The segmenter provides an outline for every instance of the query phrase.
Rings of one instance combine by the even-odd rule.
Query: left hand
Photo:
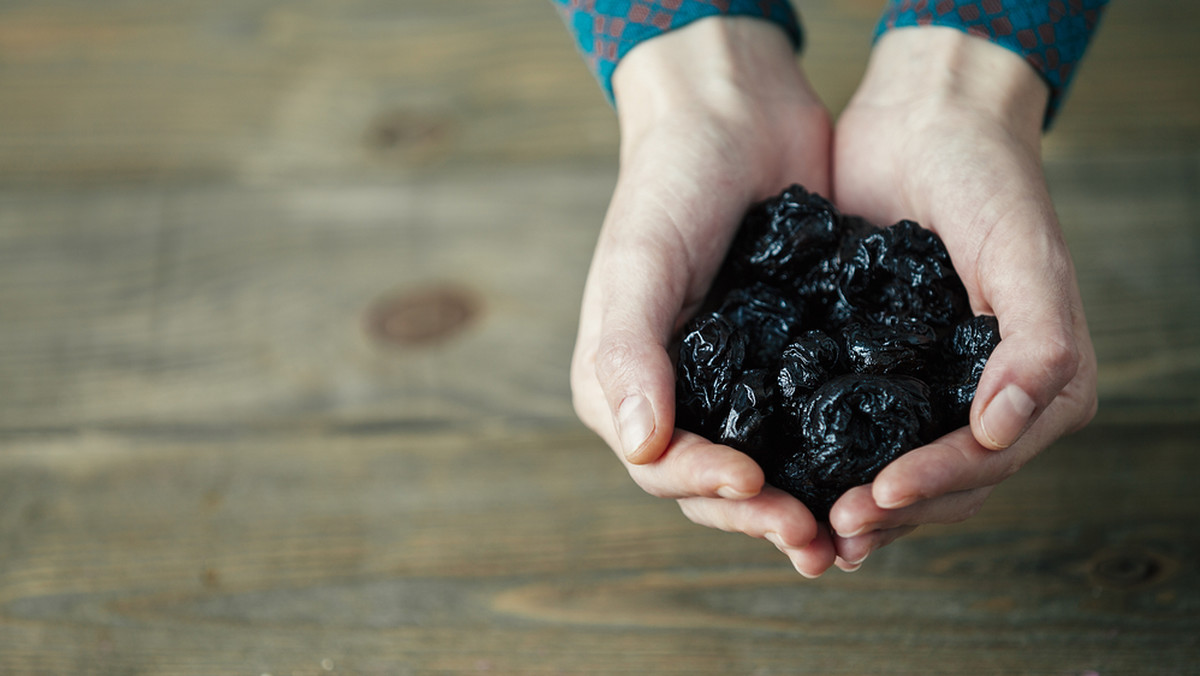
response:
[[[895,29],[879,39],[862,85],[840,119],[835,132],[833,192],[840,210],[886,225],[907,217],[940,234],[968,291],[974,312],[997,315],[1002,339],[980,379],[968,426],[902,456],[883,470],[872,484],[850,490],[833,506],[830,517],[839,568],[854,571],[870,552],[923,524],[961,521],[973,515],[996,485],[1061,436],[1088,424],[1096,409],[1096,365],[1071,258],[1059,228],[1041,167],[1040,137],[1048,90],[1035,71],[1013,52],[948,28]]]

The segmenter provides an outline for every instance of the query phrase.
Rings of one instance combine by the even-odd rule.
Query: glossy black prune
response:
[[[822,331],[813,330],[807,332],[791,343],[780,353],[777,380],[779,393],[784,400],[791,401],[812,391],[828,380],[830,372],[836,368],[841,352],[836,342]]]
[[[733,255],[731,259],[743,274],[777,283],[786,283],[805,271],[810,264],[836,247],[841,238],[841,223],[837,210],[827,200],[798,186],[792,186],[775,198],[758,204],[749,210],[731,248]]]
[[[817,390],[809,400],[800,421],[805,447],[791,455],[767,480],[800,498],[819,519],[827,518],[829,509],[839,496],[850,488],[870,482],[887,464],[923,442],[933,417],[927,386],[916,378],[864,375],[849,375],[834,378]]]
[[[954,270],[947,250],[936,234],[911,221],[904,220],[862,237],[843,267],[839,284],[843,299],[877,321],[885,321],[893,317],[913,317],[936,327],[947,327],[970,309],[966,291]]]
[[[682,330],[677,369],[677,425],[746,452],[761,465],[769,483],[793,493],[823,520],[835,500],[850,487],[867,483],[898,456],[964,424],[985,362],[1000,338],[995,317],[972,317],[966,291],[940,238],[910,220],[879,229],[859,217],[842,215],[825,199],[794,185],[780,195],[750,208],[702,311]]]
[[[728,408],[729,394],[735,380],[740,375],[745,358],[745,337],[727,320],[719,314],[709,313],[690,322],[681,343],[677,367],[676,401],[678,425],[712,438]]]
[[[930,378],[942,416],[940,428],[947,432],[967,424],[970,409],[977,386],[990,355],[1000,341],[998,322],[994,316],[980,315],[958,323],[942,342],[940,371]]]
[[[847,325],[844,331],[845,351],[850,366],[854,372],[866,374],[919,373],[927,361],[927,356],[934,344],[936,337],[932,327],[914,318],[909,317],[889,323],[875,323],[853,322]]]
[[[747,336],[747,348],[754,362],[762,364],[778,356],[789,340],[803,311],[798,299],[789,297],[770,286],[759,282],[750,286],[732,289],[726,296],[716,312]]]
[[[770,373],[763,369],[753,369],[741,375],[731,387],[728,411],[720,427],[717,441],[740,449],[753,457],[768,451],[774,440],[772,419],[775,411],[774,383]]]

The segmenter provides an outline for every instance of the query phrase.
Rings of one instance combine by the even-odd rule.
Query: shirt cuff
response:
[[[578,50],[584,57],[610,103],[615,103],[611,79],[617,64],[633,48],[644,41],[709,16],[742,16],[755,17],[776,23],[785,31],[797,52],[803,44],[803,33],[798,19],[788,0],[551,0],[574,36]]]
[[[1044,128],[1049,127],[1062,102],[1108,0],[889,0],[875,34],[875,39],[892,28],[931,25],[949,27],[989,40],[1018,54],[1037,71],[1050,87],[1050,98],[1044,117]]]

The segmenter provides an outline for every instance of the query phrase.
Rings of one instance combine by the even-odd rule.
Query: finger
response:
[[[853,572],[858,570],[871,553],[914,531],[916,526],[904,526],[895,528],[870,532],[856,537],[844,538],[834,535],[833,540],[837,554],[835,565],[844,572]]]
[[[1047,195],[1041,199],[1024,199],[1021,207],[993,226],[985,237],[976,268],[978,289],[999,322],[1002,340],[991,355],[978,385],[970,419],[971,428],[980,445],[995,450],[1010,447],[1032,424],[1076,374],[1081,360],[1076,327],[1083,315],[1071,259],[1060,232]]]
[[[698,435],[677,429],[668,449],[654,462],[640,465],[625,461],[626,466],[632,478],[646,492],[657,497],[676,499],[695,497],[722,498],[733,500],[746,500],[759,494],[764,484],[764,475],[759,465],[746,455],[730,447],[714,444]]]
[[[802,549],[811,543],[818,535],[818,526],[812,514],[794,497],[774,487],[765,486],[759,494],[751,499],[737,501],[699,497],[678,500],[680,508],[689,519],[697,524],[729,532],[741,532],[756,538],[769,539],[778,546],[794,550]]]
[[[926,500],[922,500],[898,509],[885,509],[878,506],[871,495],[870,486],[863,486],[847,491],[831,509],[830,522],[837,536],[844,539],[851,539],[878,532],[904,527],[935,523],[943,524],[960,522],[975,515],[995,486],[989,486],[950,493]]]
[[[764,480],[761,467],[746,455],[729,447],[715,444],[696,434],[676,429],[667,447],[655,461],[637,465],[626,458],[620,458],[634,481],[647,492],[658,497],[675,499],[698,496],[743,499],[754,496],[761,490]],[[576,411],[581,419],[619,453],[620,444],[612,417],[591,365],[576,363],[572,370],[572,386]]]
[[[819,577],[836,562],[836,551],[829,528],[820,526],[816,535],[810,543],[800,548],[779,547],[781,551],[788,557],[796,571],[808,579],[814,579]]]
[[[686,308],[698,303],[719,263],[743,205],[736,199],[697,214],[695,200],[682,199],[679,192],[667,191],[668,197],[646,197],[647,192],[623,188],[615,195],[592,269],[595,279],[592,311],[597,317],[593,372],[610,410],[619,447],[629,461],[638,464],[650,463],[664,451],[674,426],[674,372],[666,349]]]
[[[1078,428],[1080,420],[1090,415],[1086,397],[1076,396],[1075,389],[1088,390],[1087,384],[1073,384],[1048,406],[1045,412],[1022,438],[1007,449],[996,451],[982,446],[969,428],[960,428],[930,443],[902,455],[883,469],[872,484],[872,497],[879,508],[894,509],[939,496],[998,484],[1015,473],[1033,457],[1056,439]]]
[[[834,563],[836,553],[828,528],[818,525],[808,510],[796,498],[768,485],[761,494],[749,500],[737,501],[696,498],[680,500],[679,504],[685,515],[697,524],[732,532],[740,532],[769,541],[786,556],[799,573],[809,579],[817,578]]]
[[[875,479],[868,498],[881,509],[894,510],[922,501],[948,494],[997,484],[1013,474],[1035,453],[1036,440],[1032,438],[1024,439],[1017,445],[1003,451],[993,451],[980,445],[969,428],[960,428],[927,445],[910,451],[888,465]],[[1039,429],[1038,437],[1045,435],[1045,430]]]

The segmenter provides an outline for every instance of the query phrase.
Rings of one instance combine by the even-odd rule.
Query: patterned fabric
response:
[[[614,99],[611,80],[616,65],[627,52],[641,42],[704,17],[719,15],[753,16],[777,22],[785,31],[798,51],[802,43],[802,34],[796,16],[787,0],[551,0],[574,35],[578,47],[611,103]]]
[[[1038,71],[1050,86],[1051,96],[1044,123],[1049,126],[1063,98],[1108,0],[890,0],[876,31],[876,38],[891,28],[932,25],[951,27],[989,40],[1019,54]]]

